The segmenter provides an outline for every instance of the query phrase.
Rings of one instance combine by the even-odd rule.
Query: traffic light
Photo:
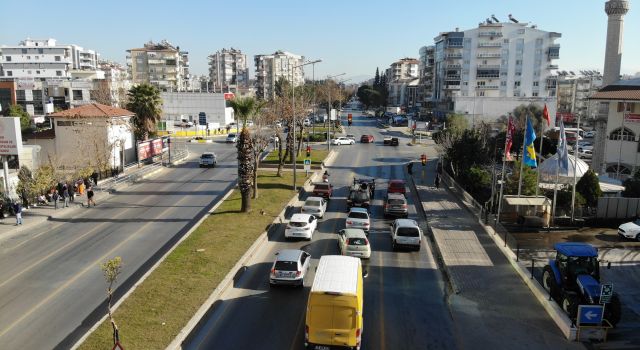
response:
[[[306,148],[306,156],[308,159],[311,155],[311,148],[312,147],[308,146]]]
[[[427,158],[425,154],[422,154],[421,157],[421,162],[423,166],[426,166]]]
[[[352,114],[348,114],[348,126],[351,126],[352,124]]]

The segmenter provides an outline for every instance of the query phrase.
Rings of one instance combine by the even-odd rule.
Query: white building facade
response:
[[[249,83],[249,72],[247,65],[246,55],[240,50],[232,48],[228,49],[225,48],[209,55],[209,78],[212,83],[213,91],[220,92],[236,92],[240,88],[247,88]]]
[[[562,34],[540,30],[536,26],[523,23],[486,21],[474,29],[442,33],[435,38],[434,67],[434,113],[440,118],[449,113],[465,114],[475,119],[493,120],[512,111],[510,101],[516,101],[523,98],[538,104],[547,103],[548,107],[555,106],[556,88],[555,72],[558,67],[552,62],[559,58],[559,45],[554,42]],[[554,116],[556,111],[550,111]]]
[[[266,100],[275,98],[275,83],[282,77],[290,82],[293,82],[293,86],[299,86],[304,84],[304,67],[293,68],[303,64],[304,60],[304,56],[297,55],[283,51],[277,51],[273,54],[269,55],[255,55],[254,60],[256,72],[255,76],[256,82],[256,94],[258,98]]]
[[[557,107],[558,117],[562,117],[565,122],[575,123],[579,115],[581,118],[581,123],[590,122],[595,118],[598,112],[598,107],[597,102],[588,99],[590,96],[598,91],[602,86],[603,79],[601,74],[596,71],[581,71],[577,74],[573,72],[559,71],[557,78]]]
[[[77,45],[58,45],[56,39],[26,39],[22,41],[16,46],[7,46],[3,45],[0,49],[0,77],[13,78],[30,78],[35,79],[58,78],[70,78],[73,70],[96,70],[98,65],[99,54],[93,50],[85,49]]]
[[[167,130],[171,130],[181,119],[192,121],[196,124],[207,125],[213,123],[218,123],[219,127],[223,127],[233,122],[234,118],[233,108],[229,107],[224,93],[177,92],[162,92],[161,96],[163,103],[162,109],[163,113],[163,118],[166,122]],[[206,116],[206,124],[200,124],[200,115]]]
[[[160,43],[148,42],[141,48],[136,48],[127,50],[127,62],[129,75],[133,84],[148,83],[157,87],[162,91],[185,91],[189,89],[190,82],[188,52],[180,50],[179,46],[175,46],[163,39]]]

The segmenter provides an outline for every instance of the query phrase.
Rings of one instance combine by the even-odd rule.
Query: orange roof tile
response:
[[[597,92],[590,97],[590,99],[611,100],[640,100],[640,89],[635,90],[621,90],[605,91],[601,91]]]
[[[112,117],[132,116],[136,113],[134,113],[125,109],[109,106],[97,103],[92,103],[90,104],[82,105],[82,106],[63,111],[57,112],[50,115],[53,117],[78,118]]]

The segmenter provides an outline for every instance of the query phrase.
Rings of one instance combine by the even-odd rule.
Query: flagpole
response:
[[[554,186],[554,191],[552,209],[551,223],[555,225],[555,220],[554,222],[555,216],[556,208],[557,190],[559,178],[559,174],[560,158],[559,152],[556,153],[557,158],[556,171],[556,178]]]
[[[526,125],[528,125],[528,117],[527,115],[525,122],[525,132],[524,132],[522,152],[520,156],[520,160],[521,164],[519,175],[518,192],[517,194],[519,198],[521,194],[522,180],[522,175],[524,164],[524,159],[526,143]]]
[[[505,145],[503,153],[503,161],[501,173],[501,179],[499,195],[498,202],[498,209],[496,219],[496,227],[498,223],[499,223],[502,205],[503,187],[504,187],[505,179],[505,175],[506,161],[507,155],[506,150],[508,138],[509,128],[509,126],[507,126],[507,132],[505,135]]]
[[[545,121],[541,120],[541,127],[540,132],[541,138],[539,150],[539,155],[542,159],[542,151],[544,140],[544,122]],[[540,171],[540,166],[538,166],[537,169],[536,190],[535,194],[537,198],[539,193]],[[549,124],[548,113],[547,111],[547,115],[545,115],[546,107],[546,103],[545,103],[543,111],[543,117]]]
[[[576,146],[574,152],[574,167],[573,186],[572,193],[571,222],[573,223],[574,219],[575,209],[576,185],[577,177],[577,162],[578,158],[579,140],[580,135],[579,134],[581,118],[581,114],[578,114],[578,121],[576,133]]]

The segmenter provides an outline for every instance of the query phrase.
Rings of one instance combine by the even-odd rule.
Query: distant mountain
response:
[[[351,79],[346,83],[351,84],[360,84],[368,80],[373,78],[373,76],[363,75],[358,75],[356,76],[346,76],[346,79]]]

